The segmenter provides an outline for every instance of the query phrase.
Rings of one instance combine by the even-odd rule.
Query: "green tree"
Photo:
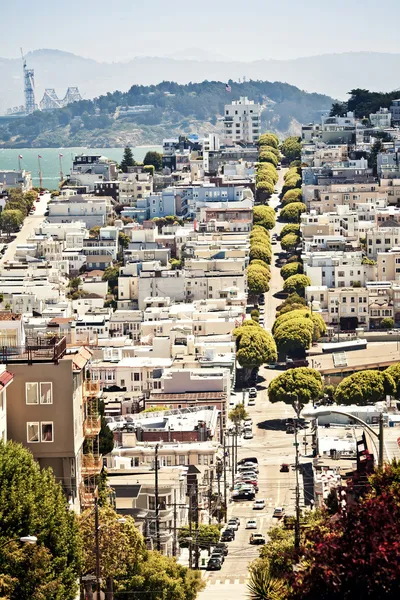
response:
[[[69,282],[68,285],[72,292],[73,291],[77,291],[82,284],[82,280],[78,277],[72,277]]]
[[[107,424],[106,420],[104,416],[104,402],[100,400],[99,409],[101,420],[101,428],[99,434],[99,450],[100,454],[105,455],[109,453],[113,450],[114,446],[114,437],[113,433]]]
[[[283,323],[274,330],[274,337],[279,355],[282,357],[288,356],[300,357],[304,357],[306,351],[311,345],[313,339],[314,329],[314,325],[311,319],[307,319],[302,317],[303,318],[292,319]]]
[[[244,421],[247,418],[248,414],[243,403],[238,403],[236,407],[229,412],[229,419],[233,422],[235,426],[239,426],[243,420]]]
[[[154,151],[148,151],[145,156],[143,161],[143,165],[146,166],[150,165],[154,166],[154,167],[156,171],[160,171],[162,168],[162,154],[158,152]]]
[[[285,139],[282,143],[280,149],[282,153],[286,158],[290,162],[301,159],[301,142],[299,137],[292,136]]]
[[[252,320],[246,321],[232,332],[236,339],[236,357],[240,365],[247,370],[252,370],[266,363],[271,363],[276,362],[277,356],[276,345],[271,335],[262,327]]]
[[[386,329],[393,329],[394,325],[394,321],[393,319],[389,317],[386,317],[381,320],[380,327]]]
[[[268,388],[268,394],[270,402],[284,402],[291,405],[297,399],[302,406],[315,401],[321,397],[323,392],[323,384],[321,376],[317,370],[305,367],[301,367],[287,370],[271,381]]]
[[[295,293],[301,296],[304,296],[306,287],[311,285],[311,281],[309,277],[301,274],[297,274],[299,275],[294,275],[285,280],[284,284],[283,289],[290,294]]]
[[[108,282],[109,289],[113,290],[118,284],[119,268],[120,267],[116,267],[110,266],[106,268],[102,277],[102,280]]]
[[[272,253],[270,249],[267,245],[259,243],[255,243],[250,245],[250,261],[255,260],[261,260],[269,264],[271,263]]]
[[[261,180],[256,184],[256,188],[257,192],[261,193],[266,194],[270,197],[274,192],[274,185],[271,181],[267,180]]]
[[[262,206],[256,206],[253,210],[253,220],[255,225],[259,225],[263,227],[268,230],[273,228],[275,225],[276,218],[274,209],[272,207]]]
[[[118,522],[118,515],[110,505],[99,507],[99,525],[100,572],[102,580],[106,582],[107,590],[111,588],[110,581],[115,580],[114,586],[118,589],[118,579],[125,577],[128,573],[129,565],[138,560],[138,555],[144,551],[144,540],[135,525],[133,518],[128,516],[124,517],[125,523]],[[95,514],[91,508],[83,512],[79,520],[79,526],[82,539],[84,552],[83,575],[96,573],[95,529]]]
[[[305,306],[301,306],[300,308],[293,309],[289,312],[284,313],[278,315],[273,325],[272,330],[272,334],[276,331],[280,325],[294,319],[304,318],[311,319],[311,312],[309,308]]]
[[[281,246],[284,251],[288,252],[294,250],[297,246],[299,242],[299,237],[294,233],[290,233],[281,238]]]
[[[201,549],[208,549],[219,541],[220,537],[220,527],[217,525],[200,524],[197,530],[193,527],[191,536],[196,539],[196,542]],[[188,548],[190,542],[186,539],[190,537],[189,526],[184,526],[180,528],[178,535],[179,546],[183,548]]]
[[[89,231],[89,233],[90,237],[98,239],[100,236],[100,226],[93,226]]]
[[[9,238],[11,233],[17,232],[24,221],[24,217],[23,213],[19,210],[7,210],[2,211],[0,215],[0,229],[6,232]]]
[[[271,179],[275,185],[278,181],[279,176],[276,168],[272,163],[258,163],[256,169],[256,182],[265,179]]]
[[[116,595],[116,600],[135,600],[139,598],[155,600],[196,600],[199,591],[206,586],[200,571],[192,571],[176,562],[175,558],[164,556],[154,551],[148,551],[140,554],[135,562],[131,564],[127,576],[119,584],[119,591]]]
[[[299,223],[301,214],[307,211],[306,205],[300,202],[294,202],[289,204],[282,208],[280,215],[281,221],[288,223]]]
[[[292,233],[299,235],[300,235],[300,225],[295,223],[289,223],[285,225],[284,225],[282,229],[280,234],[281,238],[285,237],[287,234]]]
[[[282,278],[285,280],[294,275],[301,274],[303,273],[303,266],[301,263],[297,262],[294,262],[283,265],[280,272]]]
[[[396,388],[395,394],[397,398],[400,398],[400,363],[395,363],[387,368],[385,372],[387,373],[393,378]]]
[[[270,163],[271,164],[275,167],[278,165],[279,161],[275,153],[274,153],[270,150],[265,150],[263,148],[259,155],[259,161],[262,162]]]
[[[268,132],[261,135],[258,140],[258,145],[261,146],[270,146],[274,148],[278,149],[279,145],[279,139],[275,134],[271,133]]]
[[[295,202],[301,202],[302,200],[302,194],[301,189],[297,188],[295,188],[287,191],[284,195],[282,199],[282,203],[284,207],[288,204]]]
[[[119,245],[122,249],[126,249],[128,248],[131,241],[130,237],[126,234],[124,232],[120,231],[118,234],[118,241]]]
[[[124,151],[123,158],[119,166],[123,173],[124,172],[128,172],[128,167],[132,167],[136,165],[136,163],[134,159],[132,151],[129,147],[125,147]]]
[[[277,316],[286,312],[300,308],[306,306],[306,302],[304,298],[303,298],[297,294],[291,294],[282,304],[277,307]]]
[[[182,260],[174,259],[170,259],[169,262],[172,270],[178,270],[182,269],[183,265]]]
[[[269,290],[269,280],[270,276],[268,270],[260,265],[251,263],[247,270],[247,280],[249,292],[252,295],[261,295]]]
[[[362,405],[375,403],[384,399],[388,395],[394,394],[396,387],[394,379],[388,371],[364,370],[353,374],[343,379],[337,387],[335,393],[335,402],[339,404],[352,405],[350,404]]]
[[[8,580],[13,580],[12,591],[7,597],[11,600],[72,600],[76,597],[78,576],[80,571],[82,549],[78,533],[75,514],[69,510],[62,488],[55,480],[50,469],[41,470],[31,453],[20,445],[13,442],[4,443],[0,442],[0,519],[1,523],[0,544],[0,574]],[[27,547],[12,541],[28,534],[37,536],[37,546]]]

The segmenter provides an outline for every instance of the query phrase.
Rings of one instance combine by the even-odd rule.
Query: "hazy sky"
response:
[[[363,51],[400,52],[399,32],[400,0],[385,0],[382,13],[376,0],[334,0],[330,2],[318,0],[204,0],[200,3],[180,2],[129,0],[83,2],[79,0],[18,0],[17,4],[1,0],[1,20],[0,57],[18,58],[20,45],[25,52],[41,48],[55,48],[107,62],[126,60],[138,55],[153,56],[167,56],[189,48],[201,48],[208,54],[234,60],[256,60],[262,58],[285,59],[334,52]]]

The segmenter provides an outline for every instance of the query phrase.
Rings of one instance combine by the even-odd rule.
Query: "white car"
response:
[[[266,504],[264,499],[259,499],[255,501],[253,505],[253,510],[260,510],[264,509]]]
[[[245,440],[253,439],[253,434],[251,430],[245,430],[243,437],[244,441]]]
[[[246,523],[246,529],[257,529],[257,521],[254,519],[248,519]]]
[[[253,422],[251,418],[252,417],[246,417],[244,420],[243,425],[244,423],[244,427],[248,426],[252,426]],[[251,464],[249,463],[244,463],[247,464]]]
[[[254,406],[256,405],[255,398],[249,398],[248,405],[249,406]]]

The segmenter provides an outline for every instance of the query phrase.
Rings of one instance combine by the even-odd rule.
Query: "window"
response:
[[[40,403],[43,404],[51,404],[53,403],[52,398],[52,383],[50,382],[41,382],[40,385]]]
[[[53,435],[53,423],[51,422],[42,422],[41,425],[41,441],[46,443],[55,441],[54,440]]]
[[[208,455],[204,455],[204,465],[208,465],[209,463],[209,459]]]
[[[37,404],[39,403],[38,396],[38,383],[36,382],[28,382],[25,384],[26,396],[26,404]]]
[[[156,497],[152,496],[148,498],[149,506],[149,510],[155,510],[155,498]]]
[[[134,375],[134,381],[139,381],[140,379],[140,374],[135,372]]]
[[[186,463],[186,457],[184,455],[180,455],[179,458],[179,465],[185,465]]]
[[[200,453],[198,456],[198,465],[201,465],[202,463],[202,456]]]
[[[27,422],[27,443],[35,443],[39,442],[39,423],[37,422]]]

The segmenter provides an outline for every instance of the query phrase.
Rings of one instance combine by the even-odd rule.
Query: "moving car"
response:
[[[254,519],[248,519],[246,523],[246,529],[257,529],[257,521]]]
[[[285,463],[283,463],[280,468],[280,472],[289,472],[290,468],[289,470],[289,465]]]
[[[244,427],[248,426],[252,426],[253,422],[251,417],[246,417],[244,420]],[[248,463],[245,462],[244,464],[253,464],[252,462],[248,462]]]
[[[251,430],[245,430],[243,437],[245,440],[250,439],[254,438],[253,437],[253,434]]]
[[[256,398],[257,396],[257,392],[256,387],[255,389],[254,387],[249,389],[249,398]]]
[[[265,500],[262,499],[258,499],[257,501],[256,499],[253,505],[253,510],[261,510],[265,508]]]
[[[238,530],[239,525],[236,520],[237,519],[229,519],[227,527],[228,527],[236,531]]]
[[[249,406],[254,406],[256,405],[255,398],[249,398],[248,405]]]
[[[273,517],[281,519],[284,515],[285,511],[283,507],[277,507],[274,509],[273,516]]]
[[[251,534],[249,541],[250,544],[255,545],[263,545],[266,543],[265,536],[259,533],[254,533],[256,534]]]
[[[220,559],[211,557],[208,562],[207,566],[207,570],[212,571],[216,570],[220,570],[222,566],[221,560]]]
[[[255,499],[255,491],[253,488],[253,491],[246,490],[242,490],[234,492],[231,497],[233,501],[237,501],[246,500],[246,501]],[[226,540],[222,539],[222,541],[232,541],[230,540]]]

